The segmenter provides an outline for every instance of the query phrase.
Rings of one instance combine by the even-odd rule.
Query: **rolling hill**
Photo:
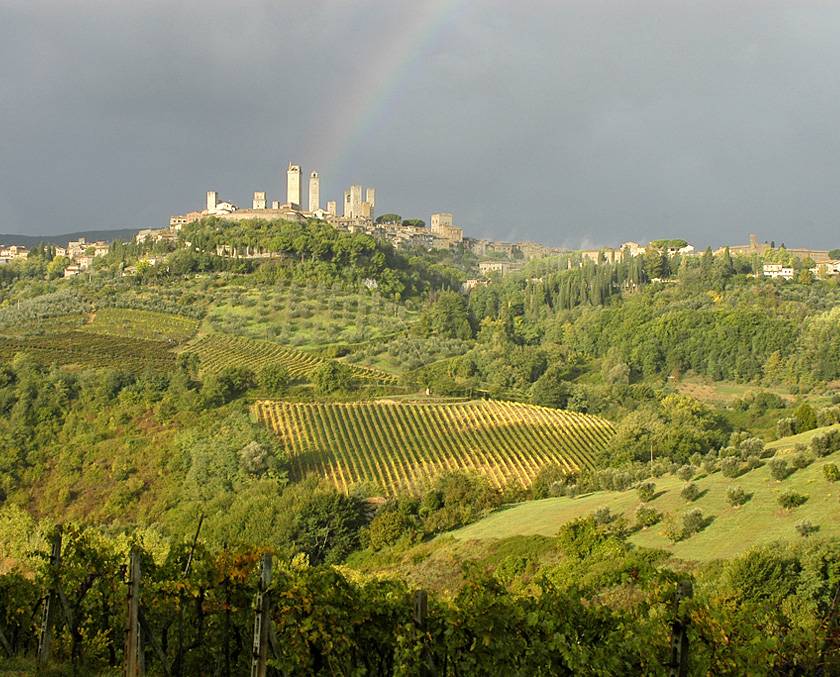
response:
[[[673,544],[664,536],[662,523],[635,532],[629,539],[638,545],[669,550],[678,557],[688,560],[708,560],[733,557],[753,546],[779,540],[790,541],[802,538],[794,528],[797,523],[807,520],[817,527],[819,536],[840,536],[839,508],[840,486],[824,479],[822,468],[826,463],[840,463],[839,451],[791,474],[783,481],[773,480],[766,465],[734,478],[726,478],[719,472],[694,479],[700,490],[700,497],[690,502],[680,496],[684,482],[671,475],[656,479],[657,496],[648,504],[662,513],[680,514],[692,508],[699,508],[710,522],[705,529],[685,540]],[[631,525],[640,502],[636,491],[631,489],[623,492],[599,491],[573,498],[561,497],[522,503],[494,513],[479,521],[450,533],[457,539],[464,541],[535,535],[553,536],[564,522],[593,513],[603,506],[626,517]],[[807,497],[805,504],[790,510],[782,509],[777,502],[778,496],[785,491],[794,491]],[[727,502],[727,490],[734,486],[742,487],[749,497],[744,505],[732,506]]]

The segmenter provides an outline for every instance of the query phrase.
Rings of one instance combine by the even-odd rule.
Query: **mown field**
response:
[[[208,334],[199,337],[187,344],[185,349],[198,355],[201,371],[207,373],[217,373],[226,367],[241,366],[257,371],[261,368],[271,364],[279,364],[286,368],[292,378],[298,379],[307,377],[327,360],[315,355],[267,341],[256,340],[227,334]],[[395,375],[382,371],[355,365],[351,365],[354,376],[361,381],[373,383],[396,384],[398,379]]]
[[[822,537],[840,536],[840,485],[827,481],[822,469],[826,463],[840,463],[840,451],[827,457],[818,459],[806,468],[797,470],[781,482],[773,479],[766,465],[734,478],[726,478],[719,472],[695,478],[701,494],[695,501],[688,501],[679,494],[685,482],[671,475],[656,479],[656,497],[647,504],[664,514],[680,514],[692,508],[699,508],[710,522],[702,531],[674,544],[664,534],[664,522],[635,532],[629,539],[638,545],[669,550],[682,559],[702,561],[735,556],[753,546],[780,540],[788,541],[801,540],[795,524],[807,520],[819,529],[815,533]],[[552,498],[515,505],[451,533],[457,540],[492,539],[534,535],[554,536],[561,525],[575,518],[588,515],[603,507],[623,516],[633,525],[635,509],[641,504],[637,492],[631,489],[623,492],[599,491],[573,498],[564,497]],[[808,497],[804,505],[788,510],[781,508],[777,502],[780,493],[793,491]],[[732,506],[727,500],[727,491],[734,486],[742,487],[749,497],[744,505]]]
[[[137,338],[177,344],[189,340],[196,332],[199,324],[197,320],[172,314],[137,309],[109,308],[102,308],[91,314],[89,322],[80,328],[91,333]]]
[[[515,482],[527,487],[544,465],[558,463],[572,472],[584,467],[592,467],[595,453],[604,447],[614,432],[611,424],[598,417],[517,403],[484,400],[452,403],[429,403],[380,400],[354,403],[300,403],[260,401],[255,404],[255,414],[282,438],[297,476],[315,473],[330,480],[339,490],[346,491],[360,482],[374,482],[388,495],[421,490],[433,476],[449,470],[471,470],[484,476],[498,488]]]
[[[66,331],[57,333],[19,337],[0,337],[0,357],[11,360],[17,353],[26,353],[39,362],[66,366],[109,367],[132,370],[150,369],[163,371],[173,369],[175,365],[175,354],[169,351],[171,345],[164,341],[156,341],[124,336],[112,336],[84,331]]]

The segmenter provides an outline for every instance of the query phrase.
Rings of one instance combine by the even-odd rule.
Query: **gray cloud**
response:
[[[701,245],[744,239],[750,230],[768,239],[825,247],[839,245],[840,85],[835,66],[840,60],[840,3],[774,2],[660,2],[391,0],[284,2],[121,2],[0,0],[0,169],[1,231],[52,233],[73,229],[164,225],[169,215],[198,207],[207,188],[245,205],[254,189],[279,197],[288,160],[322,172],[322,196],[334,200],[351,181],[376,185],[379,209],[426,218],[433,211],[450,209],[469,234],[574,245],[683,234]]]

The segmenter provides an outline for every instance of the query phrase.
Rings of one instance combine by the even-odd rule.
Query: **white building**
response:
[[[794,275],[794,271],[793,267],[780,264],[763,264],[763,277],[780,278],[788,280],[793,279]]]

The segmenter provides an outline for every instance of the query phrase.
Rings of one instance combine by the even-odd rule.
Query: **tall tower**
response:
[[[207,194],[206,208],[209,213],[215,210],[218,204],[218,191],[208,191]]]
[[[291,204],[291,205],[300,206],[301,200],[300,180],[301,169],[299,165],[295,165],[290,163],[287,172],[287,202]]]
[[[252,208],[255,210],[262,210],[266,209],[266,193],[257,191],[258,192],[254,192],[253,197]]]
[[[327,201],[326,206],[326,210],[329,215],[336,217],[337,215],[337,206],[336,201]]]
[[[310,173],[309,184],[309,204],[308,202],[309,212],[314,212],[320,208],[320,180],[318,172],[314,171]]]
[[[371,187],[366,189],[366,202],[370,204],[372,210],[375,206],[375,189]]]

